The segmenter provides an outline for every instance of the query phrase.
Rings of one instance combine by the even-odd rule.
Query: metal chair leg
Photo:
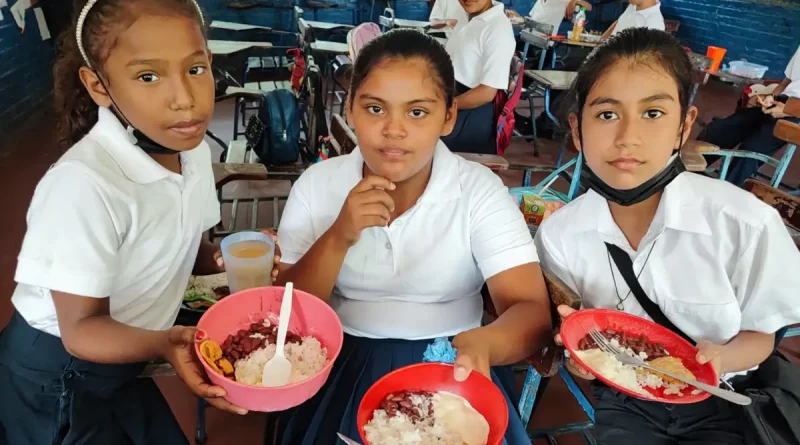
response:
[[[198,400],[197,409],[197,417],[196,434],[195,441],[197,445],[203,445],[207,442],[206,423],[206,412],[207,404],[205,400],[201,398]]]

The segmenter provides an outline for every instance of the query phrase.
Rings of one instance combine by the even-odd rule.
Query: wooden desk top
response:
[[[525,75],[535,81],[553,90],[568,90],[578,73],[571,71],[541,70],[525,70]]]
[[[266,166],[260,163],[213,163],[212,167],[216,188],[220,188],[230,182],[241,180],[265,180],[268,176],[268,172]]]
[[[238,41],[216,40],[208,40],[208,46],[213,55],[229,55],[234,53],[252,48],[272,48],[272,44],[268,42],[248,42]]]
[[[259,30],[263,30],[270,31],[271,28],[263,26],[238,23],[234,22],[218,21],[216,20],[211,23],[210,28],[227,30],[234,31]]]
[[[430,22],[395,18],[394,21],[394,26],[397,28],[426,28],[430,26]]]
[[[476,162],[493,170],[508,170],[509,164],[507,160],[500,156],[496,155],[454,152],[456,154],[469,161]]]
[[[305,23],[311,28],[328,30],[338,28],[353,28],[354,26],[352,25],[336,23],[318,21],[304,20]]]
[[[349,48],[347,44],[338,42],[326,41],[316,41],[311,43],[312,50],[322,52],[337,54],[349,54]]]

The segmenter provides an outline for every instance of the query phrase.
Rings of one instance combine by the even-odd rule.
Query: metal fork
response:
[[[716,396],[737,404],[746,406],[751,404],[752,400],[748,397],[744,395],[700,382],[692,379],[688,379],[664,370],[654,367],[650,365],[639,357],[632,356],[611,344],[596,328],[592,328],[589,333],[591,337],[601,350],[611,354],[622,363],[655,371],[688,384]]]
[[[347,437],[340,433],[337,433],[338,437],[344,442],[348,445],[360,445],[359,443],[354,440]]]

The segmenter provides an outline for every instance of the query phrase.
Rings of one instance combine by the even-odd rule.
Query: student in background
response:
[[[617,21],[614,22],[603,35],[602,38],[604,40],[625,30],[631,28],[637,28],[641,27],[646,28],[664,31],[666,28],[664,19],[661,10],[661,3],[657,0],[630,0],[630,4],[622,14]]]
[[[485,0],[468,1],[460,0],[469,17],[469,22],[454,33],[447,43],[446,48],[452,60],[455,73],[458,114],[453,131],[441,139],[452,151],[489,154],[496,154],[496,126],[493,102],[498,91],[507,89],[509,84],[510,67],[516,46],[512,24],[505,14],[503,4]]]
[[[785,72],[786,77],[775,89],[772,94],[759,99],[759,106],[741,109],[726,118],[712,120],[697,139],[717,145],[722,149],[734,149],[738,146],[740,150],[772,155],[787,143],[772,134],[779,119],[785,119],[796,123],[800,122],[800,117],[792,117],[783,113],[784,104],[791,98],[800,98],[800,47],[799,47],[787,66]],[[726,180],[741,187],[747,179],[757,172],[764,163],[755,159],[735,158],[731,161]]]
[[[740,392],[749,385],[744,373],[759,366],[773,352],[777,330],[800,321],[800,307],[797,303],[800,275],[786,272],[800,270],[800,256],[778,212],[749,193],[720,180],[686,172],[679,155],[698,112],[689,102],[692,80],[692,64],[678,41],[665,33],[640,28],[625,30],[600,47],[580,70],[568,97],[575,98],[569,118],[573,140],[584,157],[583,175],[589,191],[544,220],[535,237],[542,266],[559,277],[582,298],[583,307],[614,309],[641,317],[661,320],[662,325],[697,345],[696,361],[711,364],[720,377],[731,381]],[[675,445],[681,444],[745,445],[741,407],[716,397],[685,406],[638,400],[594,380],[595,436],[600,444]],[[566,364],[573,374],[588,380],[595,378],[570,359]],[[557,308],[562,318],[575,312],[565,305]],[[633,280],[638,280],[642,293],[636,291]]]
[[[425,349],[437,338],[451,338],[457,352],[454,377],[461,382],[473,371],[489,377],[508,395],[509,421],[505,436],[507,445],[531,445],[525,427],[515,409],[514,381],[510,366],[536,350],[551,330],[547,292],[530,234],[520,212],[498,177],[486,168],[450,152],[439,138],[453,127],[455,119],[453,66],[444,48],[431,37],[416,31],[399,29],[387,33],[369,42],[356,58],[347,112],[360,146],[351,153],[319,163],[306,170],[293,187],[280,223],[279,237],[282,248],[280,284],[287,281],[329,303],[341,319],[345,334],[343,347],[322,390],[290,414],[282,445],[338,445],[337,432],[353,437],[359,436],[356,420],[358,406],[367,390],[379,379],[393,370],[422,361]],[[483,310],[481,290],[485,283],[501,316],[491,324],[481,326]]]
[[[444,33],[447,38],[450,38],[455,30],[462,26],[466,25],[468,18],[467,13],[458,0],[435,0],[430,15],[429,20],[431,24],[431,29],[435,30],[439,30]]]
[[[537,0],[529,14],[532,20],[545,24],[552,25],[553,29],[552,35],[557,35],[562,21],[566,18],[571,19],[574,13],[574,9],[578,6],[584,7],[588,11],[592,11],[592,4],[587,1],[581,0]]]

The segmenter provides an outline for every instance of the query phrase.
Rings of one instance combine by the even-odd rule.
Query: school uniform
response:
[[[37,187],[27,215],[28,227],[18,259],[15,279],[18,283],[11,300],[17,312],[0,337],[0,387],[6,388],[0,402],[0,419],[10,444],[173,444],[188,443],[152,379],[137,379],[145,364],[108,365],[91,363],[72,356],[63,348],[51,290],[93,298],[109,298],[111,316],[118,322],[145,329],[166,331],[174,322],[198,252],[202,233],[219,222],[220,216],[211,167],[210,149],[206,143],[180,155],[182,175],[171,173],[130,142],[125,129],[109,109],[100,108],[98,123],[47,172]]]
[[[529,14],[532,19],[537,22],[553,26],[552,35],[557,35],[561,24],[564,19],[567,8],[571,0],[537,0]]]
[[[362,231],[360,239],[347,253],[337,279],[330,302],[341,320],[345,334],[343,348],[324,387],[315,397],[292,413],[281,443],[285,445],[334,445],[337,431],[354,438],[359,437],[356,420],[358,406],[365,393],[379,378],[396,369],[422,361],[424,351],[436,338],[449,337],[480,326],[483,311],[481,289],[485,281],[496,274],[520,265],[538,261],[536,251],[525,222],[500,179],[486,168],[455,155],[441,141],[436,148],[429,184],[417,203],[387,227],[372,227]],[[282,262],[295,264],[334,223],[351,189],[361,181],[364,159],[357,148],[353,153],[314,165],[304,173],[293,187],[282,218],[278,235],[282,251]],[[492,378],[505,393],[511,417],[506,436],[509,445],[530,444],[523,424],[516,413],[513,375],[509,367],[493,368]]]
[[[773,133],[778,120],[769,115],[764,113],[760,106],[744,108],[725,118],[712,120],[700,135],[698,139],[717,145],[722,149],[734,149],[738,146],[740,150],[760,153],[772,156],[787,143],[783,140],[776,138]],[[738,186],[742,186],[747,179],[757,172],[764,163],[755,159],[733,158],[730,164],[726,180]],[[775,100],[784,103],[791,98],[800,98],[800,46],[786,67],[785,75],[791,82],[780,96]],[[800,123],[800,117],[786,117],[791,122]],[[713,162],[713,158],[709,158],[709,163]]]
[[[676,326],[695,341],[705,340],[724,345],[741,331],[774,333],[784,326],[800,322],[800,308],[797,304],[797,291],[800,287],[800,275],[785,272],[800,269],[800,255],[777,212],[750,194],[725,182],[691,173],[682,173],[666,187],[654,218],[638,249],[634,251],[612,217],[606,200],[591,190],[554,214],[542,224],[535,238],[543,267],[554,273],[582,298],[584,308],[617,308],[620,303],[626,313],[650,319],[633,295],[609,254],[605,242],[617,246],[630,255],[641,286],[647,295]],[[738,408],[718,398],[691,405],[674,405],[640,401],[594,383],[596,432],[600,443],[675,444],[743,444]]]
[[[634,5],[629,5],[617,21],[617,23],[612,35],[616,35],[624,30],[631,28],[641,28],[641,27],[658,30],[665,31],[666,28],[663,16],[661,12],[661,4],[660,2],[653,6],[645,9],[639,9]]]
[[[463,27],[457,30],[447,42],[446,49],[452,60],[456,83],[456,94],[460,95],[480,85],[484,85],[504,91],[509,87],[511,62],[516,46],[512,25],[504,11],[503,3],[496,3],[490,9],[479,15],[474,17]],[[493,101],[474,109],[459,109],[453,132],[441,139],[452,151],[461,152],[496,154],[496,121]]]
[[[429,19],[430,21],[437,20],[448,20],[453,19],[457,20],[456,26],[453,28],[447,27],[437,30],[431,30],[431,32],[441,32],[449,39],[455,31],[466,25],[469,20],[468,15],[458,0],[436,0],[432,8]]]

